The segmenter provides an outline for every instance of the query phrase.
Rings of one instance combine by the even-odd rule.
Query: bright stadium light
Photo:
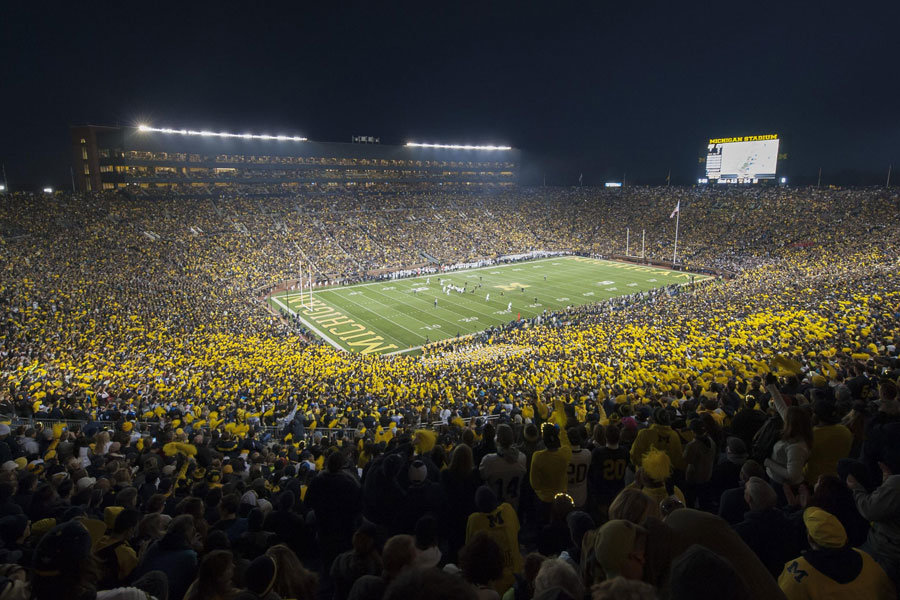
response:
[[[44,187],[43,190],[44,193],[53,193],[53,188],[51,187]]]
[[[708,178],[698,178],[698,184],[706,184],[710,181],[709,180]]]
[[[785,177],[781,177],[780,182],[782,184],[786,184],[787,182],[787,178]]]
[[[138,131],[145,133],[154,132],[160,133],[207,137],[232,138],[269,140],[288,141],[308,141],[307,138],[299,136],[256,134],[247,133],[239,134],[224,132],[215,132],[207,130],[193,130],[183,129],[161,128],[152,127],[145,124],[138,124]]]
[[[505,151],[512,150],[512,147],[508,146],[484,145],[456,144],[440,144],[426,143],[408,142],[404,145],[408,147],[433,148],[442,149],[467,150],[501,151]]]
[[[1,184],[0,185],[0,192],[5,191],[6,188],[5,185]]]
[[[606,188],[620,188],[622,187],[622,183],[620,182],[606,182],[605,185]]]

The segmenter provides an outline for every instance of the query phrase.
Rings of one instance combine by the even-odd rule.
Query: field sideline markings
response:
[[[339,350],[349,352],[349,350],[345,349],[332,339],[306,320],[298,313],[285,304],[278,298],[273,296],[273,300],[290,313],[295,316],[311,330],[331,345]]]
[[[382,319],[389,321],[391,324],[404,330],[415,336],[420,337],[417,333],[392,320],[385,316],[379,314],[375,311],[347,297],[346,298],[347,301],[361,308],[366,311],[374,314]],[[409,317],[413,320],[423,324],[424,325],[430,325],[414,317]],[[373,299],[378,304],[387,308],[391,308],[391,307]],[[395,338],[395,341],[402,341],[396,338]],[[370,325],[368,328],[373,329]],[[383,331],[381,335],[384,335]]]

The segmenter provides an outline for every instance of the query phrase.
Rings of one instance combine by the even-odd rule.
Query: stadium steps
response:
[[[430,254],[423,251],[419,251],[419,256],[426,259],[429,262],[433,264],[439,265],[440,263],[439,259],[438,259]]]

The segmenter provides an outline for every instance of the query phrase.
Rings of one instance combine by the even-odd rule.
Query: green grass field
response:
[[[299,315],[306,326],[335,347],[352,352],[386,354],[416,352],[425,343],[477,332],[519,318],[530,318],[544,311],[597,302],[610,298],[691,280],[691,274],[653,267],[573,256],[563,256],[419,277],[328,288],[315,288],[311,303],[308,293],[291,292],[275,294],[268,299],[275,309]],[[448,283],[464,289],[463,293],[452,291],[448,295],[441,290]],[[708,278],[697,274],[696,280]]]

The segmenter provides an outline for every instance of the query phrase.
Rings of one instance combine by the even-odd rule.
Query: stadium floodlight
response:
[[[0,185],[0,192],[5,191],[6,188],[5,185],[1,184]]]
[[[282,135],[255,134],[247,133],[239,134],[224,132],[216,132],[205,130],[196,130],[165,128],[158,128],[143,124],[138,124],[138,131],[143,133],[158,132],[156,133],[175,134],[193,136],[228,138],[251,139],[287,141],[308,141],[307,137]]]
[[[408,147],[431,148],[442,149],[465,150],[499,151],[505,151],[512,150],[512,147],[508,146],[486,145],[456,144],[419,143],[415,142],[408,142],[404,145]]]
[[[605,185],[606,188],[620,188],[622,187],[622,183],[620,182],[606,182]]]
[[[53,188],[51,187],[44,187],[43,190],[44,193],[53,193]]]
[[[787,182],[787,178],[785,177],[781,177],[780,182],[782,184],[786,184]]]

